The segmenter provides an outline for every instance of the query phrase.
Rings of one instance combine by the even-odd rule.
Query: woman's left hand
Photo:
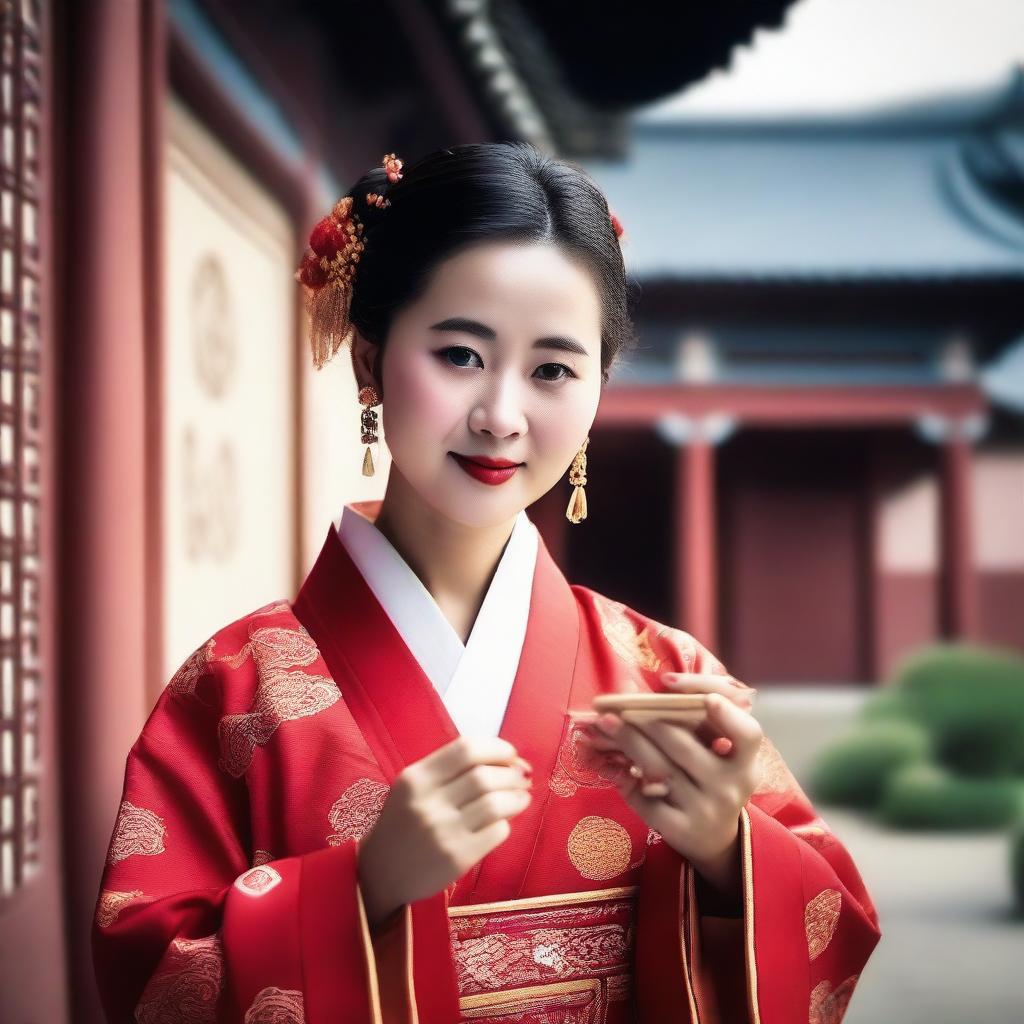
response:
[[[636,768],[633,775],[624,769],[617,778],[617,787],[626,801],[663,839],[711,880],[725,876],[725,862],[731,859],[736,847],[741,810],[757,787],[760,778],[755,762],[763,736],[761,726],[751,714],[720,693],[707,694],[707,717],[700,732],[729,739],[732,747],[727,755],[713,752],[692,728],[666,720],[631,720],[629,711],[602,714],[582,735],[599,751],[619,750]],[[645,790],[663,795],[644,795]],[[663,783],[659,790],[650,784]]]

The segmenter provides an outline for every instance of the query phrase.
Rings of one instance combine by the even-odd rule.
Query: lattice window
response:
[[[39,743],[41,680],[39,658],[40,622],[40,554],[41,384],[40,265],[41,21],[43,0],[2,0],[0,51],[0,900],[10,896],[39,867]]]

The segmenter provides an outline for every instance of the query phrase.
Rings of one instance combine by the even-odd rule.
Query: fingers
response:
[[[753,705],[753,698],[757,695],[757,690],[747,686],[731,676],[725,676],[706,673],[678,673],[668,672],[661,677],[669,691],[684,693],[719,693],[748,711]]]
[[[468,832],[476,832],[489,826],[500,820],[509,818],[522,812],[531,803],[532,795],[528,790],[499,789],[485,793],[460,808],[463,826]]]
[[[635,725],[627,722],[628,710],[624,710],[621,714],[610,713],[599,720],[599,727],[610,729],[615,745],[630,760],[642,770],[644,778],[648,781],[658,781],[667,779],[676,768],[660,749],[645,733],[639,724]]]
[[[683,770],[699,788],[704,788],[719,768],[719,756],[710,751],[688,728],[679,726],[667,721],[652,720],[633,724],[664,756],[672,764]],[[630,714],[626,710],[622,715],[628,723]]]
[[[508,765],[521,761],[524,767],[528,767],[526,762],[519,758],[514,746],[499,736],[461,736],[409,766],[402,775],[414,794],[445,785],[474,765],[481,764]]]
[[[733,748],[729,758],[746,763],[755,757],[763,739],[763,730],[755,717],[737,707],[733,703],[714,695],[708,702],[708,724],[716,734],[730,740]]]
[[[461,808],[465,805],[491,791],[507,790],[516,791],[522,790],[529,791],[532,784],[531,780],[518,766],[501,766],[485,764],[474,766],[466,770],[439,790],[439,795],[454,807]]]

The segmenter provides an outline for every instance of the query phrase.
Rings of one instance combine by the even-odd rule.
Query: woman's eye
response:
[[[437,354],[451,365],[464,368],[473,364],[464,360],[479,359],[478,355],[473,350],[463,346],[453,346],[440,350]],[[576,376],[567,365],[556,363],[547,363],[538,368],[538,372],[552,368],[559,372],[554,376],[540,376],[543,381],[552,383]]]
[[[445,348],[438,354],[446,359],[452,353],[463,353],[473,358],[479,358],[475,352],[468,348],[459,346]],[[452,362],[452,365],[461,366],[466,366],[470,364],[463,362]]]
[[[553,382],[576,376],[571,369],[563,364],[555,363],[548,363],[539,368],[541,370],[548,368],[553,368],[562,371],[558,376],[542,378]]]

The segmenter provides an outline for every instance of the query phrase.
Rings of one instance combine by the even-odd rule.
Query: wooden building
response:
[[[735,674],[753,683],[873,683],[883,678],[902,655],[936,638],[964,638],[1024,650],[1024,372],[1001,367],[1007,353],[1024,347],[1024,76],[1018,70],[1004,88],[855,117],[824,120],[636,122],[628,161],[588,163],[625,226],[628,271],[639,284],[639,350],[609,386],[588,451],[590,517],[583,528],[561,522],[553,500],[546,520],[552,544],[564,545],[571,576],[685,628],[720,652]]]

